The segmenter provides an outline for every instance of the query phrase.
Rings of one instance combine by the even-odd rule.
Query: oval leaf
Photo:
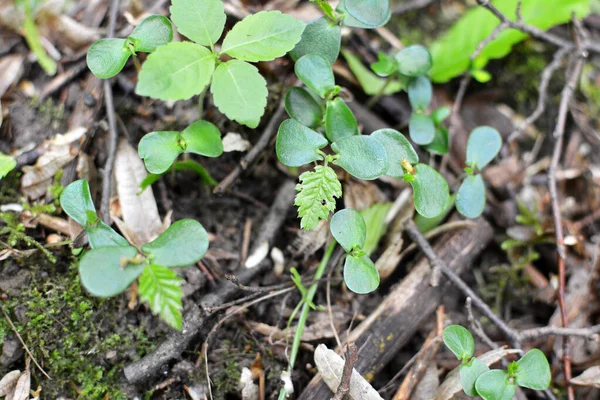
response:
[[[179,132],[175,131],[160,131],[156,132],[151,132],[147,134],[140,140],[138,148],[138,154],[140,158],[144,160],[146,167],[150,173],[157,174],[161,174],[170,168],[175,159],[184,151],[180,142]]]
[[[335,213],[330,222],[330,231],[337,242],[343,247],[346,252],[350,252],[354,249],[362,249],[365,243],[366,237],[366,224],[362,215],[357,211],[353,209],[345,209]]]
[[[507,372],[503,370],[490,370],[479,377],[476,382],[476,389],[478,394],[485,400],[512,400],[516,393],[516,385],[510,382],[510,379]]]
[[[332,144],[331,147],[340,157],[333,162],[338,165],[354,176],[360,179],[369,180],[375,179],[384,174],[388,167],[388,162],[385,148],[380,142],[369,136],[359,135],[344,138]]]
[[[151,15],[140,22],[129,36],[128,38],[133,42],[135,51],[144,52],[153,52],[160,46],[167,44],[173,40],[173,29],[170,21],[165,17],[161,15]]]
[[[478,358],[473,357],[468,364],[463,364],[459,366],[461,386],[466,394],[474,397],[478,395],[475,386],[477,379],[484,373],[490,370],[488,366]]]
[[[285,107],[288,114],[294,119],[302,124],[311,128],[315,128],[322,122],[323,116],[322,108],[308,91],[300,87],[292,87],[286,92],[285,103]]]
[[[466,164],[480,170],[482,169],[493,160],[500,150],[502,145],[502,139],[497,130],[488,126],[482,126],[473,130],[470,135],[467,144]]]
[[[321,160],[322,156],[318,154],[318,150],[328,145],[328,140],[318,133],[310,129],[293,119],[287,119],[279,126],[276,142],[276,154],[281,163],[289,167],[298,167],[317,160]]]
[[[319,55],[313,54],[309,54],[300,58],[295,65],[295,72],[298,77],[304,84],[317,93],[320,97],[325,98],[327,92],[335,86],[335,82],[333,72],[327,59]]]
[[[485,188],[483,180],[480,174],[475,175],[468,175],[463,181],[457,193],[456,200],[456,206],[458,211],[463,215],[469,218],[476,218],[480,216],[484,209],[486,200],[485,197]]]
[[[124,67],[131,54],[126,45],[126,39],[108,38],[110,39],[101,39],[93,43],[89,49],[86,58],[87,65],[94,75],[102,79],[108,79],[118,74]]]
[[[184,151],[208,157],[219,157],[223,152],[223,144],[221,138],[221,133],[215,125],[206,121],[200,120],[193,123],[181,132],[181,136],[185,142],[186,147]]]
[[[394,58],[384,53],[380,52],[378,54],[378,61],[372,64],[371,65],[371,69],[378,75],[382,77],[386,77],[392,74],[396,71],[397,67],[396,63]]]
[[[287,14],[283,14],[279,11],[262,11],[244,18],[241,22],[237,23],[227,35],[224,40],[221,52],[238,59],[253,62],[274,60],[285,55],[288,51],[292,50],[300,40],[305,27],[304,23]]]
[[[190,42],[176,42],[159,47],[156,51],[150,54],[142,67],[136,89],[136,94],[162,100],[185,100],[202,92],[210,80],[215,68],[215,55],[204,47]]]
[[[68,215],[80,225],[85,228],[88,223],[88,218],[89,212],[96,216],[96,210],[92,200],[88,182],[85,180],[79,180],[73,182],[66,187],[61,194],[60,199],[60,203],[63,210]]]
[[[475,343],[472,334],[467,329],[460,325],[448,325],[443,331],[442,337],[445,344],[460,361],[473,357],[475,349]]]
[[[421,145],[425,145],[430,144],[434,140],[435,134],[435,128],[434,124],[432,120],[428,115],[417,113],[413,113],[409,121],[409,133],[412,140],[416,143]]]
[[[229,118],[238,122],[251,128],[257,128],[266,106],[268,93],[265,80],[260,74],[257,68],[243,61],[235,60],[231,60],[220,64],[215,71],[211,88],[215,105],[219,108],[219,110]]]
[[[370,136],[378,140],[384,147],[387,153],[388,165],[385,175],[397,178],[401,178],[404,174],[404,171],[401,165],[402,160],[405,159],[412,165],[418,163],[418,155],[406,137],[396,130],[384,128],[373,132]]]
[[[82,257],[79,267],[79,271],[82,285],[93,295],[101,297],[110,297],[119,294],[128,288],[142,272],[145,266],[144,264],[127,264],[126,261],[134,258],[137,254],[137,248],[130,246],[124,247],[107,247],[90,250]]]
[[[395,58],[398,64],[399,72],[404,75],[412,77],[426,75],[432,67],[432,58],[430,53],[425,47],[418,45],[414,45],[405,48],[397,53],[396,53]]]
[[[435,129],[434,138],[432,142],[424,146],[425,149],[430,152],[437,155],[444,155],[448,153],[449,147],[449,138],[448,131],[445,127],[441,126]]]
[[[358,28],[369,29],[373,29],[384,25],[390,20],[391,16],[391,8],[388,7],[388,11],[386,16],[383,21],[375,25],[362,22],[357,19],[347,11],[346,6],[346,0],[341,0],[338,4],[336,9],[339,13],[343,15],[343,25],[345,26]]]
[[[207,250],[209,245],[208,235],[205,229],[199,222],[189,219],[185,219],[176,222],[173,224],[155,240],[142,246],[142,251],[151,257],[152,263],[166,267],[182,267],[193,265],[203,257]]]
[[[211,47],[217,42],[223,31],[226,20],[226,16],[222,0],[172,0],[172,6],[170,7],[171,17],[179,32],[195,42],[204,46]]]
[[[366,256],[357,257],[347,254],[344,266],[344,280],[348,288],[353,292],[359,294],[366,294],[371,292],[378,288],[380,281],[379,273],[370,258]]]
[[[448,201],[449,193],[448,185],[446,181],[437,171],[425,164],[417,164],[415,167],[415,173],[413,181],[409,183],[413,186],[414,194],[414,202],[416,211],[425,217],[430,218],[438,216],[443,212]]]
[[[329,21],[326,17],[321,17],[307,24],[302,34],[300,42],[290,52],[290,56],[296,61],[306,54],[315,54],[323,57],[327,59],[331,66],[336,61],[339,55],[341,43],[341,27]]]
[[[91,248],[116,247],[129,246],[127,240],[120,235],[109,226],[99,220],[96,225],[87,227],[86,231],[88,235],[89,243]]]
[[[389,0],[345,0],[345,7],[347,12],[358,21],[370,26],[379,26],[387,20],[390,9],[390,5]]]
[[[339,97],[327,102],[325,121],[325,129],[326,135],[330,142],[335,142],[346,137],[359,135],[358,124],[354,115],[343,100]]]
[[[409,99],[411,105],[414,110],[422,111],[426,110],[429,105],[431,101],[432,95],[432,86],[430,81],[427,77],[421,76],[413,78],[409,81],[407,90]]]
[[[448,117],[449,117],[451,113],[451,109],[447,106],[443,106],[436,109],[431,113],[431,117],[434,122],[435,125],[438,126]]]
[[[515,383],[519,386],[537,390],[544,390],[549,387],[551,380],[551,370],[547,359],[543,352],[538,349],[531,349],[519,360],[517,362],[518,367],[515,376]]]

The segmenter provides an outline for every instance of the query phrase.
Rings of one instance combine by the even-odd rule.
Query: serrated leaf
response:
[[[87,65],[94,75],[102,79],[108,79],[118,74],[123,68],[131,55],[130,51],[126,46],[126,39],[107,38],[109,39],[101,39],[93,43],[89,49],[86,58]]]
[[[60,203],[63,211],[84,228],[88,225],[88,211],[96,215],[96,210],[91,195],[88,182],[85,180],[77,180],[68,185],[62,192],[60,198]]]
[[[423,146],[426,150],[434,154],[439,155],[444,155],[448,153],[449,149],[449,136],[448,131],[445,127],[441,126],[435,129],[434,138],[431,143]]]
[[[325,117],[325,133],[330,142],[335,142],[346,137],[359,135],[358,124],[354,115],[342,98],[336,96],[336,98],[327,102]]]
[[[386,84],[386,79],[382,79],[373,73],[366,67],[363,65],[361,60],[353,54],[344,50],[342,52],[352,72],[360,84],[365,94],[373,96],[379,94],[390,95],[401,91],[403,87],[401,83],[397,80],[393,80]]]
[[[480,126],[473,130],[470,135],[467,143],[466,164],[477,169],[481,170],[493,160],[500,150],[502,146],[502,139],[497,130],[488,126]]]
[[[478,395],[475,387],[476,381],[482,374],[490,370],[488,366],[483,362],[474,356],[467,364],[462,364],[459,366],[460,376],[461,385],[465,393],[470,396],[476,396]]]
[[[416,152],[406,137],[398,131],[391,129],[385,128],[373,132],[370,136],[379,141],[384,147],[387,154],[388,166],[385,175],[397,178],[401,178],[405,173],[401,164],[402,160],[406,159],[411,165],[418,163],[419,160]]]
[[[481,174],[474,175],[468,175],[463,181],[457,193],[456,200],[456,207],[459,212],[466,217],[471,218],[476,218],[480,216],[484,209],[486,200],[485,197],[485,186]]]
[[[150,173],[157,174],[161,174],[169,169],[175,160],[184,150],[181,145],[179,132],[175,131],[159,131],[146,134],[140,141],[138,147],[138,154],[140,158],[144,160],[146,167]]]
[[[365,243],[366,237],[366,224],[361,214],[357,211],[353,209],[344,209],[334,214],[330,223],[330,231],[337,242],[343,247],[346,252],[350,252],[354,249],[362,249]]]
[[[4,177],[15,168],[17,164],[15,159],[13,157],[0,153],[0,180]],[[2,111],[0,106],[0,112]],[[1,119],[0,122],[1,124]]]
[[[335,210],[336,203],[335,198],[340,198],[342,195],[342,188],[334,170],[328,166],[317,165],[313,171],[304,172],[299,178],[300,183],[296,187],[297,193],[294,204],[298,207],[298,215],[301,219],[301,229],[309,230],[317,226],[319,220],[328,220],[329,214]]]
[[[369,26],[380,26],[385,23],[388,18],[388,14],[390,13],[390,4],[389,0],[344,0],[345,8],[348,13],[357,20],[362,23]]]
[[[182,330],[182,306],[183,291],[181,287],[184,281],[180,278],[178,278],[176,272],[159,265],[151,264],[146,267],[140,277],[139,283],[139,290],[140,300],[148,303],[152,312],[159,315],[167,324],[176,329]]]
[[[485,400],[512,400],[516,393],[516,385],[510,382],[510,379],[507,372],[503,370],[491,370],[481,375],[480,375],[476,382],[476,392]]]
[[[517,361],[517,370],[515,374],[515,383],[519,386],[535,390],[544,390],[548,388],[550,384],[552,375],[548,361],[543,352],[535,348],[528,351],[521,359]]]
[[[317,54],[327,59],[331,66],[335,62],[339,55],[341,43],[341,27],[332,23],[325,17],[321,17],[306,25],[300,41],[296,45],[292,51],[290,51],[290,55],[295,62],[306,54]]]
[[[413,188],[414,194],[414,202],[416,211],[425,217],[432,218],[441,214],[444,210],[448,200],[449,194],[449,189],[446,181],[437,171],[425,164],[418,164],[414,167],[415,171],[414,180],[410,182]]]
[[[429,105],[431,101],[432,95],[432,86],[430,81],[427,77],[421,76],[410,79],[408,85],[407,90],[409,101],[411,105],[414,110],[425,111]]]
[[[133,42],[135,51],[144,52],[153,52],[160,46],[164,45],[172,41],[173,37],[173,29],[170,21],[165,17],[161,15],[151,15],[140,22],[129,36],[129,40]]]
[[[319,55],[313,54],[307,54],[298,60],[295,65],[295,72],[299,79],[307,86],[319,95],[320,97],[325,98],[327,92],[331,90],[335,85],[334,75],[328,60]]]
[[[197,221],[190,219],[184,219],[178,221],[173,224],[155,240],[142,246],[142,251],[151,258],[151,262],[166,267],[184,267],[192,265],[201,260],[207,250],[209,245],[208,234],[202,225]]]
[[[209,83],[214,72],[216,56],[203,46],[189,42],[174,42],[160,47],[154,52],[149,55],[140,72],[136,92],[139,95],[162,100],[184,100],[201,93]]]
[[[222,0],[172,0],[172,4],[170,8],[171,18],[177,27],[179,32],[195,42],[204,46],[212,47],[217,42],[223,31],[226,20],[226,16]]]
[[[85,229],[88,235],[89,243],[92,249],[104,247],[114,247],[129,246],[127,240],[120,235],[113,229],[100,220],[95,225],[86,227]]]
[[[280,162],[289,167],[298,167],[323,158],[318,152],[318,150],[328,145],[327,139],[318,133],[305,126],[293,119],[289,119],[282,122],[278,130],[276,142],[276,153]]]
[[[257,68],[243,61],[235,60],[231,60],[220,64],[215,71],[211,88],[215,105],[230,119],[247,126],[251,128],[257,128],[266,106],[268,93],[265,80],[260,74]]]
[[[425,145],[430,144],[433,140],[435,136],[435,126],[430,116],[425,114],[417,113],[413,112],[409,121],[409,134],[412,140],[416,143],[421,145]]]
[[[291,117],[307,127],[314,128],[321,124],[323,117],[323,112],[321,106],[306,89],[299,87],[292,87],[286,92],[285,103],[285,107],[287,112]]]
[[[475,343],[472,335],[465,327],[458,325],[450,325],[443,329],[442,337],[445,344],[460,361],[473,357],[475,349]]]
[[[359,294],[366,294],[375,290],[379,287],[380,279],[379,274],[373,262],[372,262],[368,256],[356,257],[349,254],[346,257],[344,267],[344,281],[347,287],[353,292]]]
[[[432,66],[432,58],[430,53],[425,47],[418,45],[412,45],[401,50],[394,56],[398,64],[398,69],[401,74],[412,77],[427,75]]]
[[[382,144],[376,139],[370,136],[359,135],[346,137],[332,144],[331,147],[340,157],[333,163],[338,165],[357,178],[367,180],[372,180],[377,178],[384,174],[388,167],[388,163],[386,151]]]
[[[184,151],[208,157],[219,157],[223,152],[223,144],[221,138],[221,133],[215,125],[207,121],[199,120],[186,127],[181,133],[181,137],[184,141],[186,147]]]
[[[288,51],[292,50],[300,40],[305,27],[304,23],[287,14],[283,14],[279,11],[262,11],[244,18],[241,22],[237,23],[227,35],[224,40],[221,52],[238,59],[252,62],[269,61],[284,56]]]

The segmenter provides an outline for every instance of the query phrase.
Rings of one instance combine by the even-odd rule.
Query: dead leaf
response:
[[[17,54],[8,55],[0,59],[0,96],[1,98],[4,94],[14,83],[18,81],[23,71],[23,64],[25,57]]]
[[[20,376],[17,382],[13,393],[12,400],[27,400],[29,399],[31,380],[29,365],[27,365],[26,369]]]
[[[434,398],[435,392],[439,385],[439,371],[435,363],[432,363],[427,369],[423,377],[415,389],[413,395],[412,400],[429,400]]]
[[[252,372],[248,368],[244,367],[242,370],[240,379],[239,384],[239,388],[241,392],[242,400],[259,400],[259,387],[255,384],[252,376]]]
[[[21,374],[20,370],[14,370],[7,373],[0,381],[0,396],[6,396],[10,393],[12,393],[14,389]]]
[[[242,138],[242,136],[238,133],[232,132],[228,132],[222,139],[224,150],[224,152],[229,152],[238,151],[243,152],[247,151],[251,147],[251,143],[247,140]]]
[[[600,366],[593,366],[593,367],[586,369],[583,373],[576,377],[571,379],[570,382],[576,385],[581,386],[591,387],[595,388],[600,389]]]
[[[377,203],[383,203],[389,200],[387,198],[383,192],[374,183],[362,181],[360,182],[354,181],[350,181],[344,185],[344,204],[346,208],[352,208],[358,211],[362,211]]]

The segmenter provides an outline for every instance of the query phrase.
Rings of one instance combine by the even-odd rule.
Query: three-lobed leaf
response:
[[[366,224],[362,215],[357,211],[353,209],[343,209],[334,214],[330,223],[330,231],[337,242],[343,247],[346,252],[350,252],[354,249],[362,249],[365,243],[367,233],[366,232]]]
[[[331,144],[331,147],[340,157],[333,162],[338,165],[357,178],[365,180],[372,180],[378,178],[386,172],[388,165],[386,150],[378,140],[369,136],[358,135],[354,136],[349,136],[339,140]]]
[[[482,213],[485,206],[485,186],[481,174],[477,174],[475,175],[468,175],[463,181],[457,193],[456,200],[456,208],[461,214],[469,218],[478,218]]]
[[[300,40],[296,45],[293,50],[290,51],[290,55],[295,62],[307,53],[319,55],[327,59],[331,66],[335,62],[339,55],[341,43],[341,27],[329,21],[327,17],[321,17],[306,25]]]
[[[213,47],[223,32],[226,20],[226,16],[222,0],[172,0],[172,4],[170,8],[171,18],[180,33],[197,43],[204,46]]]
[[[140,301],[147,301],[153,313],[157,314],[172,327],[181,331],[182,325],[182,303],[183,291],[181,287],[184,281],[180,278],[178,278],[176,272],[162,266],[154,264],[147,265],[141,275],[139,281],[139,289]]]
[[[467,329],[460,325],[450,325],[443,329],[442,338],[444,343],[452,352],[457,358],[459,360],[463,361],[473,357],[475,349],[475,343],[472,335]]]
[[[318,150],[328,145],[327,139],[318,133],[305,126],[293,119],[289,119],[282,122],[278,130],[276,142],[276,153],[280,162],[289,167],[298,167],[323,158],[319,153]]]
[[[477,169],[481,170],[493,160],[500,150],[502,146],[502,139],[497,130],[488,126],[481,126],[474,129],[471,133],[467,141],[466,164]]]
[[[295,72],[299,79],[307,86],[319,95],[320,97],[324,98],[330,90],[334,88],[335,84],[334,75],[328,60],[322,56],[314,54],[307,54],[299,59],[295,64]]]
[[[421,76],[411,78],[408,84],[407,90],[410,104],[414,110],[421,111],[425,111],[429,105],[431,101],[432,95],[432,86],[430,81],[427,77]]]
[[[344,281],[349,289],[355,293],[360,294],[366,294],[372,292],[379,286],[380,280],[379,274],[374,264],[368,256],[357,257],[347,253],[344,266]]]
[[[298,206],[298,215],[301,219],[301,228],[307,230],[315,228],[320,220],[328,220],[329,214],[335,210],[336,203],[335,199],[342,197],[342,186],[338,179],[334,170],[328,166],[317,165],[313,171],[307,171],[300,175],[299,179],[300,183],[296,186],[297,194],[295,200],[294,205]]]
[[[150,15],[140,22],[128,37],[129,40],[133,43],[134,51],[144,52],[149,53],[154,51],[159,47],[167,44],[171,42],[173,38],[173,29],[170,21],[165,17],[161,15]]]
[[[207,250],[209,244],[207,232],[199,222],[191,219],[184,219],[178,221],[173,224],[155,240],[142,246],[142,251],[150,257],[152,263],[171,268],[176,267],[182,267],[193,265],[203,257]]]
[[[127,43],[126,39],[108,38],[98,40],[91,45],[87,53],[86,60],[88,66],[94,75],[102,79],[108,79],[118,74],[123,68],[131,55],[130,51],[127,47]]]
[[[547,359],[543,352],[538,349],[530,349],[521,359],[517,361],[517,369],[515,375],[515,383],[519,386],[537,390],[543,390],[547,389],[551,381],[551,370]]]
[[[432,60],[431,55],[425,47],[418,45],[413,45],[403,49],[395,54],[395,58],[398,65],[398,70],[401,74],[412,77],[427,75],[432,66]]]
[[[449,189],[446,180],[434,169],[424,164],[418,164],[414,167],[415,172],[410,182],[413,188],[414,194],[414,202],[416,211],[425,217],[432,218],[437,216],[444,212],[449,196]]]
[[[412,140],[416,143],[422,145],[426,145],[431,143],[434,139],[436,130],[432,118],[428,115],[420,113],[413,113],[409,121],[409,134]]]
[[[401,164],[402,160],[406,159],[411,164],[416,164],[419,160],[416,152],[406,137],[398,131],[391,129],[385,128],[373,132],[370,136],[378,140],[384,147],[387,154],[388,166],[385,175],[397,178],[400,178],[405,174]]]
[[[299,87],[292,87],[286,92],[285,103],[285,107],[288,115],[302,124],[311,128],[315,128],[320,125],[323,119],[323,111],[320,105],[306,89]]]
[[[475,386],[478,378],[484,373],[490,370],[488,366],[482,361],[478,357],[473,357],[468,363],[459,365],[459,369],[461,385],[465,393],[470,396],[477,396],[478,394]]]
[[[325,133],[330,142],[335,142],[346,137],[359,135],[357,119],[341,97],[336,97],[336,98],[327,102],[325,116]]]
[[[512,400],[516,393],[516,385],[512,383],[507,372],[503,370],[491,370],[480,375],[476,382],[475,387],[478,395],[482,397],[485,400]]]

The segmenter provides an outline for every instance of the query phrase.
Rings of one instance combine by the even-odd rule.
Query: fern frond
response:
[[[144,270],[139,280],[139,290],[140,300],[148,302],[153,313],[157,314],[168,324],[174,328],[180,330],[182,329],[182,302],[183,292],[181,288],[183,280],[179,278],[174,270],[158,265],[148,265]]]
[[[328,219],[329,213],[335,211],[335,198],[340,198],[342,195],[342,187],[337,177],[335,172],[331,167],[327,166],[317,165],[314,170],[303,173],[299,178],[300,182],[296,187],[297,193],[294,204],[298,207],[298,215],[301,219],[301,228],[307,230],[314,228],[321,219]]]

